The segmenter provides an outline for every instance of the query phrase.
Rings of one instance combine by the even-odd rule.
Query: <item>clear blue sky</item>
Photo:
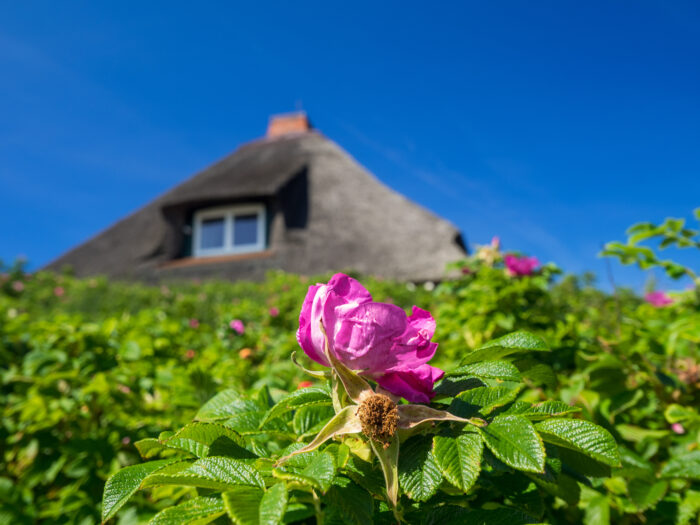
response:
[[[7,261],[26,254],[35,269],[242,144],[264,133],[268,115],[303,107],[320,130],[341,145],[385,183],[455,223],[472,246],[499,234],[507,248],[523,250],[572,272],[594,270],[605,280],[605,263],[595,256],[604,241],[623,238],[624,229],[634,222],[689,215],[700,203],[700,7],[698,1],[562,2],[318,2],[238,3],[6,1],[0,10],[0,222],[0,258]],[[617,281],[640,288],[645,276],[640,271],[614,266]],[[699,267],[698,258],[683,254],[680,259]]]

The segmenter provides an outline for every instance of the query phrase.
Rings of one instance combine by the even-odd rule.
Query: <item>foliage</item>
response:
[[[580,490],[574,478],[586,479],[583,468],[602,470],[621,465],[615,439],[605,430],[592,423],[571,417],[575,410],[561,402],[530,403],[522,400],[527,394],[510,357],[525,352],[549,350],[541,339],[524,332],[493,342],[473,353],[482,356],[496,348],[500,359],[468,358],[444,383],[450,384],[431,406],[399,404],[399,429],[392,442],[383,444],[360,434],[353,422],[356,406],[340,403],[335,414],[329,407],[336,405],[332,395],[342,383],[349,397],[360,403],[374,395],[365,381],[337,363],[331,384],[305,389],[284,396],[274,404],[266,387],[247,397],[225,390],[206,404],[192,423],[173,434],[136,443],[136,447],[145,447],[144,459],[161,458],[120,470],[106,482],[102,518],[110,519],[136,490],[157,486],[185,488],[192,497],[155,515],[151,523],[195,517],[207,521],[226,514],[235,523],[289,523],[313,516],[317,523],[427,522],[437,512],[478,512],[484,520],[507,512],[517,522],[526,523],[567,516],[566,510],[554,511],[554,497],[573,502],[579,498]],[[332,436],[344,438],[327,444]]]
[[[21,264],[0,269],[0,523],[99,523],[104,512],[127,500],[111,519],[123,525],[136,522],[175,523],[185,518],[242,523],[312,521],[320,511],[326,522],[396,522],[384,498],[385,481],[378,461],[362,436],[352,435],[275,467],[272,461],[310,442],[335,412],[322,378],[314,378],[310,389],[296,389],[308,377],[288,359],[298,346],[294,336],[301,303],[309,284],[328,280],[274,273],[261,283],[172,283],[149,286],[44,273],[26,274]],[[401,515],[410,522],[483,523],[546,521],[553,523],[694,523],[700,510],[700,364],[700,288],[671,294],[674,304],[658,309],[627,289],[608,294],[596,289],[591,276],[559,278],[560,270],[548,263],[530,275],[511,276],[503,266],[503,255],[493,246],[454,266],[455,277],[433,287],[362,279],[377,301],[427,308],[437,317],[437,364],[449,372],[438,388],[433,407],[491,423],[470,433],[458,422],[427,423],[401,442],[398,469]],[[621,469],[600,461],[599,441],[587,433],[586,420],[604,428],[619,445]],[[126,466],[134,476],[108,485],[118,496],[101,503],[105,482]],[[530,331],[540,343],[520,348],[508,333]],[[543,439],[545,473],[536,473],[542,456],[533,436]],[[498,448],[516,431],[521,438],[508,451]],[[234,318],[242,321],[246,330],[240,335],[229,327]],[[675,223],[647,228],[657,233],[678,229]],[[590,456],[570,447],[579,438]],[[561,430],[559,419],[579,426]]]

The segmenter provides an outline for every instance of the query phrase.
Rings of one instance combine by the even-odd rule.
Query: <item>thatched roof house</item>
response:
[[[311,274],[343,269],[381,276],[418,281],[439,279],[444,273],[446,263],[464,257],[465,249],[460,234],[454,226],[385,186],[336,144],[311,128],[304,113],[271,118],[266,137],[244,145],[228,156],[192,177],[51,263],[47,267],[58,270],[69,264],[78,276],[104,274],[116,277],[152,280],[167,278],[218,277],[233,279],[256,279],[272,268],[303,274]]]

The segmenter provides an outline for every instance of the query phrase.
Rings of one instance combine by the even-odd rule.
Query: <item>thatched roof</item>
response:
[[[268,269],[277,268],[304,274],[353,269],[363,273],[410,280],[434,280],[443,276],[445,264],[464,256],[465,252],[458,230],[452,225],[385,186],[336,144],[315,131],[282,135],[250,143],[184,182],[50,264],[48,268],[57,269],[69,264],[80,276],[98,274],[151,280],[184,277],[261,278]],[[194,210],[218,204],[251,201],[266,203],[269,218],[268,249],[263,253],[203,259],[182,259],[183,231]]]

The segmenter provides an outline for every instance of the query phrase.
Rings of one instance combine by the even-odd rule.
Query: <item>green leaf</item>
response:
[[[535,427],[544,440],[553,444],[578,451],[612,467],[621,466],[621,460],[617,444],[608,431],[588,421],[575,419],[555,418],[539,422]]]
[[[455,438],[451,437],[435,436],[433,440],[433,454],[444,477],[456,487],[467,493],[475,483],[480,473],[483,448],[483,441],[479,433],[464,433]]]
[[[287,486],[283,483],[277,483],[264,493],[259,508],[259,525],[277,525],[282,522],[285,512],[288,500]]]
[[[198,412],[195,419],[201,421],[226,419],[230,417],[241,413],[258,411],[262,408],[257,402],[247,399],[233,389],[229,389],[221,392],[215,396],[203,405]]]
[[[470,353],[461,361],[460,366],[487,360],[496,360],[512,354],[526,352],[534,351],[538,352],[550,350],[545,341],[540,337],[524,331],[509,334],[489,342],[483,345]]]
[[[442,474],[432,451],[432,438],[428,436],[414,436],[401,445],[399,454],[398,475],[400,486],[410,499],[422,502],[426,501],[435,494],[442,480]]]
[[[303,407],[314,406],[331,406],[332,402],[329,393],[326,389],[318,387],[308,387],[292,392],[284,397],[268,411],[263,419],[260,423],[261,427],[268,421],[279,417],[290,411]]]
[[[143,459],[149,459],[156,456],[161,452],[169,449],[161,444],[159,440],[154,438],[147,438],[135,442],[134,445]]]
[[[293,420],[293,426],[294,430],[299,436],[314,431],[318,432],[335,414],[332,407],[324,406],[310,406],[300,408],[295,412]]]
[[[503,381],[520,382],[522,378],[517,367],[508,361],[498,360],[492,361],[482,361],[461,366],[446,375],[451,376],[472,376],[481,379],[495,379]]]
[[[552,417],[576,413],[582,410],[578,407],[571,406],[561,401],[547,401],[533,405],[525,403],[516,402],[503,413],[505,415],[521,415],[533,421],[543,420]]]
[[[295,451],[284,457],[280,458],[277,462],[278,465],[285,462],[295,455],[311,451],[317,448],[326,441],[335,436],[352,433],[358,433],[362,429],[360,420],[355,414],[357,407],[353,405],[344,408],[334,416],[309,444]]]
[[[687,479],[700,480],[700,450],[694,450],[694,451],[673,457],[662,469],[660,475],[665,478],[682,478]]]
[[[638,478],[628,481],[628,493],[630,498],[640,511],[645,510],[655,505],[664,497],[668,488],[668,482],[664,481],[659,481],[652,483]]]
[[[218,497],[207,497],[199,496],[172,507],[167,508],[159,512],[149,521],[149,525],[179,525],[183,523],[198,525],[204,525],[213,521],[225,513],[224,502]]]
[[[480,429],[486,445],[497,458],[507,465],[518,470],[543,473],[545,465],[545,451],[542,441],[531,422],[522,416],[512,415],[496,416],[487,427]]]
[[[335,466],[333,457],[330,453],[323,452],[315,457],[302,471],[280,468],[273,469],[273,476],[279,479],[295,482],[310,486],[316,488],[325,493],[329,489],[335,475]]]
[[[515,400],[523,385],[513,388],[504,386],[492,387],[478,387],[461,393],[454,398],[450,406],[450,412],[460,417],[467,418],[471,417],[477,414],[486,415],[490,413],[496,408],[503,406]]]
[[[664,413],[666,420],[670,423],[689,422],[699,418],[697,411],[692,408],[683,406],[676,404],[671,404],[666,409]]]
[[[196,422],[187,425],[166,440],[162,444],[168,447],[175,448],[188,452],[199,458],[209,455],[210,449],[216,442],[217,456],[224,450],[228,451],[226,455],[238,458],[256,458],[254,454],[242,447],[245,442],[236,431],[221,424],[215,423],[208,423]]]
[[[592,495],[582,502],[584,513],[584,525],[610,525],[610,506],[606,495],[590,490]]]
[[[237,485],[246,485],[264,488],[265,484],[259,472],[243,461],[226,457],[206,457],[193,462],[183,461],[169,465],[147,476],[142,483],[142,487],[162,485],[180,485],[225,490]]]
[[[256,487],[246,486],[240,486],[223,493],[223,500],[227,514],[236,525],[259,525],[260,517],[260,503],[264,493],[262,489]]]
[[[144,479],[149,475],[167,466],[175,461],[175,459],[167,459],[148,462],[126,467],[120,470],[110,477],[108,479],[105,485],[103,494],[102,517],[102,521],[106,521],[112,517],[128,500],[140,487]]]
[[[333,514],[337,515],[339,523],[351,525],[372,525],[373,520],[374,505],[372,495],[356,484],[344,477],[338,477],[329,491],[327,497],[329,504],[329,511]]]
[[[335,474],[335,463],[331,454],[324,452],[316,457],[307,467],[302,470],[301,474],[307,478],[311,479],[316,483],[313,483],[325,493],[329,489]]]

